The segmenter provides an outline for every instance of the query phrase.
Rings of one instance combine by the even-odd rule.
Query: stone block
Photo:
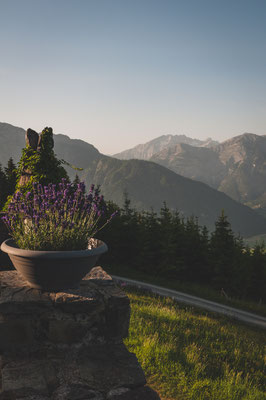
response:
[[[104,272],[101,267],[95,267],[85,278],[77,289],[70,289],[60,293],[45,292],[28,287],[26,282],[14,271],[0,271],[0,383],[0,400],[139,400],[159,400],[155,392],[145,386],[146,379],[135,355],[127,350],[122,339],[127,335],[130,317],[129,298],[114,283],[109,275]]]
[[[94,390],[91,390],[89,386],[85,385],[81,385],[75,384],[73,385],[64,385],[59,387],[55,393],[53,393],[53,400],[83,400],[81,399],[88,400],[105,400],[105,398],[103,394]]]
[[[48,394],[47,385],[41,370],[41,366],[39,361],[35,361],[34,363],[25,362],[17,363],[11,363],[4,367],[2,371],[2,392],[10,392],[17,393],[20,395],[33,393]]]
[[[0,352],[4,352],[14,350],[21,349],[21,347],[27,347],[28,349],[32,346],[34,339],[34,334],[30,318],[18,318],[20,317],[12,318],[6,318],[0,317]]]
[[[30,355],[20,354],[2,356],[1,364],[2,374],[2,391],[0,399],[7,398],[13,394],[20,397],[38,394],[49,396],[52,398],[60,398],[59,394],[65,391],[72,393],[74,389],[79,393],[90,389],[90,395],[95,394],[104,396],[113,389],[119,387],[137,387],[146,384],[145,377],[135,355],[127,351],[126,347],[122,344],[106,344],[102,345],[84,346],[79,348],[57,349],[48,348]]]
[[[33,343],[42,341],[46,342],[68,344],[84,341],[86,342],[99,339],[107,341],[120,341],[127,335],[129,323],[130,309],[128,297],[119,289],[115,286],[111,278],[101,268],[97,267],[85,277],[79,288],[57,293],[51,292],[45,292],[28,287],[22,277],[15,271],[8,271],[0,272],[1,293],[0,302],[0,316],[5,322],[0,324],[0,337],[3,341],[0,345],[0,350],[4,351],[5,347],[8,347],[10,341],[6,334],[8,330],[15,346],[16,340],[23,346],[29,342]],[[19,336],[18,331],[22,331]]]
[[[111,391],[107,396],[107,400],[160,400],[160,399],[157,393],[149,387],[147,386],[143,386],[136,388],[129,390],[131,389],[125,388],[121,388]],[[125,390],[120,390],[123,389]]]
[[[122,337],[124,338],[128,336],[128,332],[130,317],[130,309],[128,299],[120,289],[115,286],[112,290],[111,295],[107,300],[106,325],[106,335],[111,338],[117,338]]]

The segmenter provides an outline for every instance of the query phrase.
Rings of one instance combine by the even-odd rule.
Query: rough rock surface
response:
[[[29,169],[25,169],[22,173],[19,181],[19,185],[22,186],[26,185],[29,181],[31,178],[32,174],[30,170]]]
[[[35,131],[30,128],[28,129],[27,130],[25,136],[26,146],[30,146],[31,147],[35,150],[37,150],[39,139],[39,134]]]
[[[127,335],[130,316],[129,299],[113,282],[101,267],[95,267],[85,278],[78,289],[70,289],[60,293],[45,292],[27,287],[26,282],[14,271],[0,271],[0,355],[1,382],[0,400],[88,400],[159,400],[158,395],[151,389],[145,386],[145,376],[134,354],[129,352],[124,345],[122,339]]]

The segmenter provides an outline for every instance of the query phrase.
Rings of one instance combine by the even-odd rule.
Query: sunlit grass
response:
[[[151,386],[158,391],[162,399],[221,400],[259,400],[266,399],[266,364],[265,343],[266,333],[241,324],[233,323],[225,318],[191,308],[178,306],[172,299],[164,299],[127,289],[131,302],[132,311],[129,336],[125,341],[130,351],[135,352]]]

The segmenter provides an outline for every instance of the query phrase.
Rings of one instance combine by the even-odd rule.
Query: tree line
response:
[[[110,251],[103,257],[106,264],[114,267],[119,265],[155,276],[175,280],[202,284],[223,292],[229,296],[264,302],[266,301],[266,255],[264,244],[257,244],[252,248],[246,245],[241,237],[234,234],[227,217],[223,210],[216,221],[214,231],[210,233],[205,226],[199,226],[197,217],[183,218],[178,211],[172,212],[165,203],[158,214],[152,210],[139,212],[132,208],[126,195],[122,209],[112,203],[108,203],[110,214],[115,208],[119,209],[119,215],[102,231],[96,236],[107,242]]]

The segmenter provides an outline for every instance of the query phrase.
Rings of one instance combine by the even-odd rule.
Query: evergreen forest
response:
[[[245,244],[242,237],[234,235],[227,217],[222,209],[217,221],[213,232],[209,232],[206,227],[199,225],[196,217],[191,217],[187,219],[182,218],[178,211],[173,212],[164,203],[159,214],[152,211],[145,211],[139,212],[130,207],[130,200],[125,196],[124,207],[119,209],[119,215],[102,231],[96,235],[107,243],[110,251],[104,257],[105,264],[112,267],[125,266],[133,270],[143,272],[147,275],[165,278],[171,281],[175,280],[201,284],[214,289],[227,296],[245,300],[251,300],[262,303],[266,302],[266,292],[265,288],[266,276],[266,255],[264,243],[257,243],[252,249]],[[109,214],[118,207],[112,203],[108,203]]]
[[[214,232],[209,232],[205,226],[200,226],[196,216],[185,219],[179,212],[170,210],[165,202],[158,214],[152,210],[140,212],[131,207],[130,200],[125,192],[123,207],[119,208],[116,204],[110,201],[106,203],[108,216],[118,209],[118,215],[101,231],[96,236],[108,243],[109,251],[102,260],[110,267],[125,266],[133,271],[141,271],[148,275],[160,277],[170,280],[182,281],[201,284],[223,292],[227,296],[264,303],[266,302],[266,292],[265,288],[266,276],[266,254],[264,244],[259,243],[251,248],[246,245],[241,236],[236,236],[233,232],[225,212],[222,210],[216,222]],[[2,209],[9,195],[14,193],[18,178],[18,171],[11,157],[6,167],[0,166],[0,208]],[[73,184],[80,182],[77,175]]]

